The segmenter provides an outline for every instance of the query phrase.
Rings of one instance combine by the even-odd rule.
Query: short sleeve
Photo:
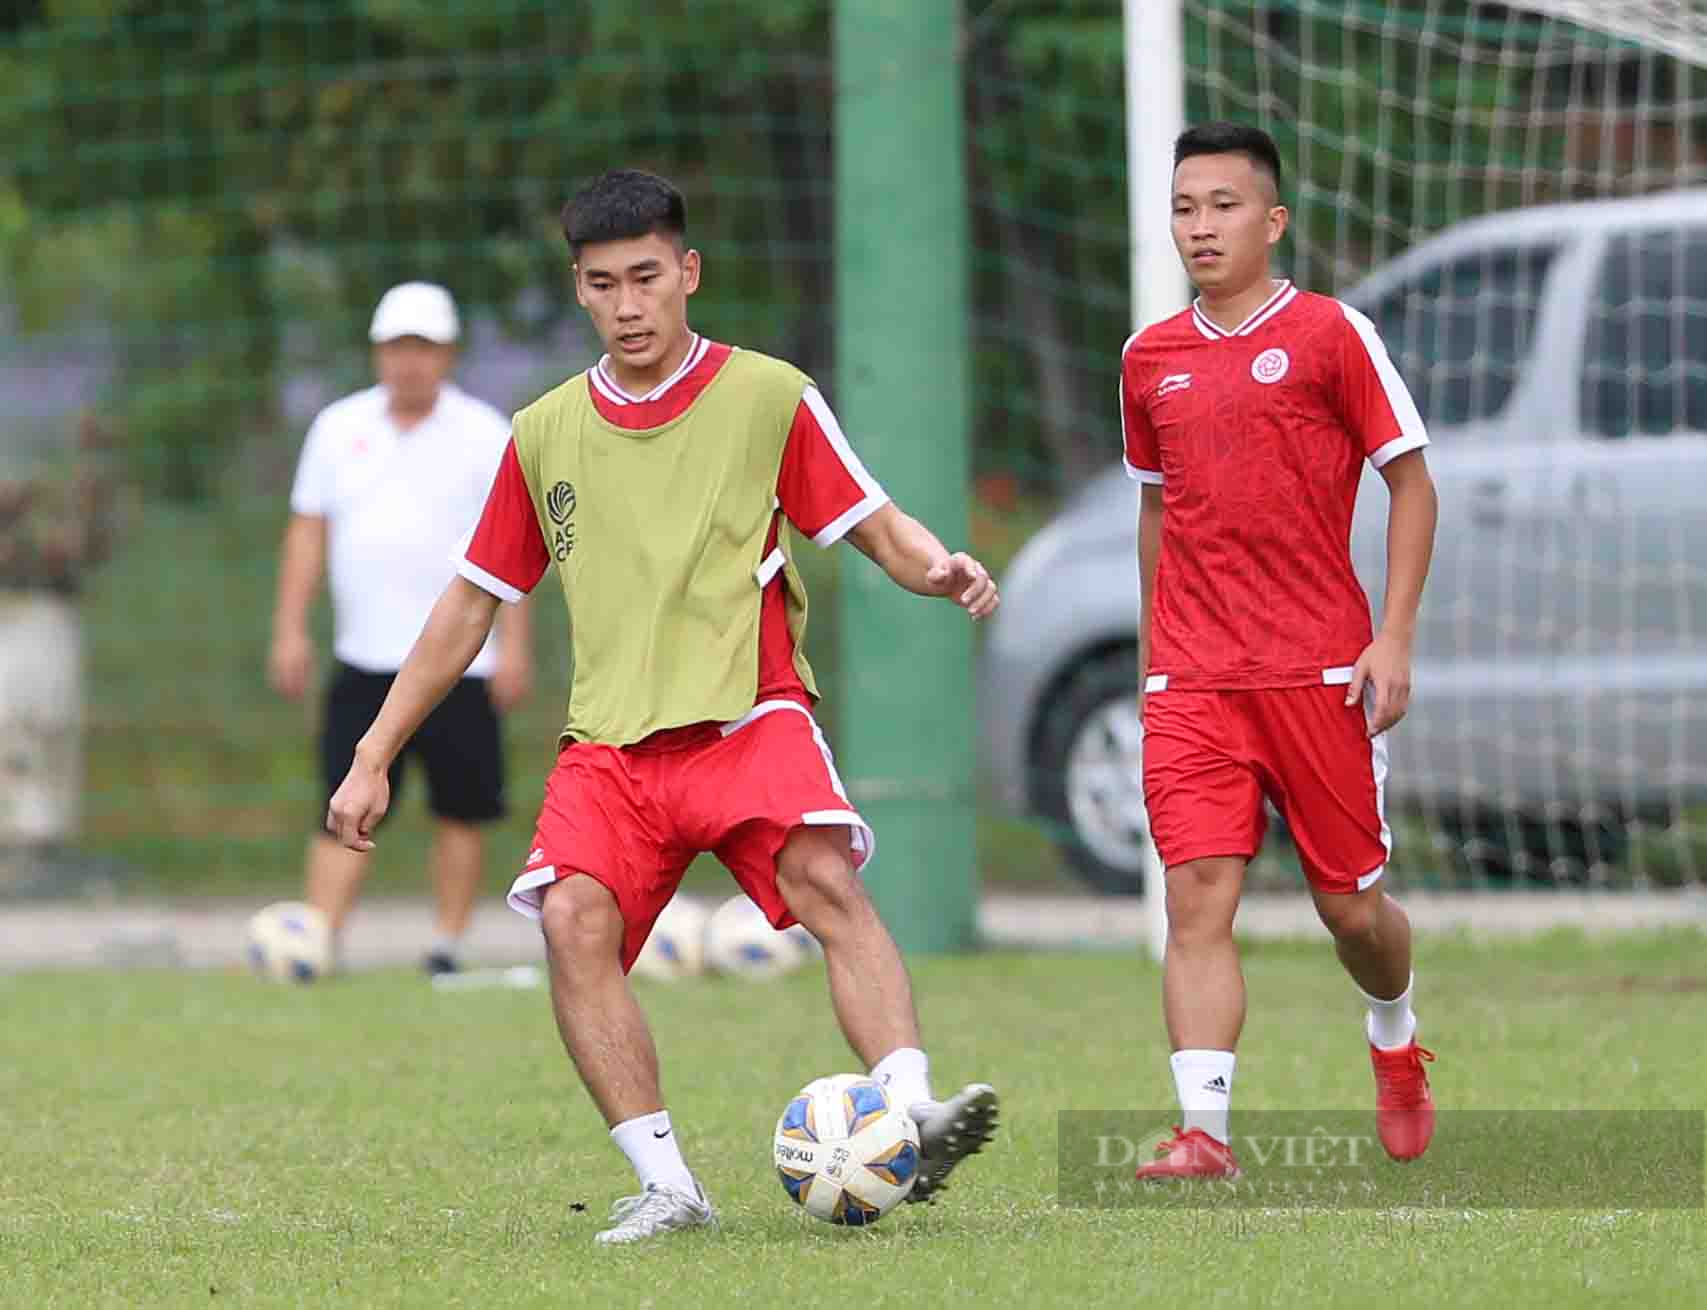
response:
[[[786,442],[776,496],[785,516],[801,532],[822,548],[833,545],[890,499],[867,470],[850,445],[832,411],[816,388],[808,385],[801,398]]]
[[[331,473],[333,464],[330,432],[323,414],[311,424],[300,454],[290,497],[290,510],[297,515],[323,517],[329,514],[332,503]]]
[[[1128,476],[1142,483],[1160,485],[1163,481],[1159,444],[1136,380],[1136,363],[1132,356],[1132,347],[1138,339],[1136,334],[1127,341],[1122,353],[1120,388],[1120,408],[1123,442],[1123,463]]]
[[[549,553],[513,441],[507,443],[480,518],[457,552],[456,565],[458,574],[503,601],[518,602],[539,583],[550,563]]]
[[[1339,378],[1339,404],[1340,416],[1373,466],[1379,468],[1398,456],[1429,444],[1425,425],[1404,382],[1370,319],[1357,310],[1341,303],[1346,321]]]

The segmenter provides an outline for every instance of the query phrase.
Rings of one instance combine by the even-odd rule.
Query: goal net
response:
[[[1435,563],[1417,632],[1415,708],[1392,740],[1387,812],[1397,838],[1393,875],[1413,886],[1500,883],[1627,887],[1699,883],[1707,868],[1707,405],[1707,7],[1696,0],[1545,0],[1505,5],[1422,0],[1183,0],[1177,24],[1185,122],[1228,117],[1265,126],[1280,142],[1292,221],[1281,264],[1304,287],[1349,298],[1374,318],[1430,427],[1442,512]],[[1382,575],[1385,490],[1367,478],[1353,552],[1378,609]],[[1286,843],[1275,843],[1254,874],[1258,885],[1298,886]],[[1151,146],[1131,152],[1133,169],[1168,171]],[[1162,214],[1133,213],[1137,225],[1166,223]]]

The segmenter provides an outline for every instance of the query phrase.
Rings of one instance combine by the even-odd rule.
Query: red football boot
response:
[[[1420,1157],[1428,1147],[1435,1127],[1435,1109],[1424,1064],[1435,1060],[1433,1053],[1421,1047],[1413,1040],[1408,1046],[1386,1051],[1371,1045],[1371,1056],[1377,1087],[1377,1126],[1380,1139],[1387,1153],[1395,1160],[1407,1161]]]
[[[1183,1130],[1175,1125],[1174,1136],[1157,1146],[1157,1159],[1137,1166],[1136,1177],[1139,1181],[1158,1181],[1180,1179],[1238,1179],[1240,1171],[1229,1147],[1201,1129]]]

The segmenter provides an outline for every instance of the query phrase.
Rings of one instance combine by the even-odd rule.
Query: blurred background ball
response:
[[[282,902],[269,905],[255,914],[248,923],[246,953],[249,963],[257,974],[276,981],[306,983],[327,975],[332,969],[332,938],[328,918],[317,908],[298,902]]]
[[[801,968],[819,954],[818,943],[799,924],[780,932],[771,927],[763,911],[744,894],[729,898],[712,913],[704,933],[705,966],[721,974],[755,982],[777,978]]]
[[[630,971],[631,975],[663,981],[675,981],[696,976],[702,972],[705,962],[704,942],[711,912],[704,902],[677,894],[663,909]]]

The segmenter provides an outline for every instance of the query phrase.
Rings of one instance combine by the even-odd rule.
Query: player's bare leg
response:
[[[1351,977],[1366,994],[1382,998],[1396,998],[1408,988],[1412,971],[1410,922],[1403,909],[1376,884],[1362,891],[1348,894],[1312,893],[1320,918],[1334,938],[1336,953]]]
[[[848,1044],[919,1124],[923,1163],[908,1200],[931,1201],[960,1161],[981,1149],[997,1128],[997,1096],[987,1084],[971,1084],[945,1102],[931,1094],[927,1059],[922,1049],[911,984],[899,951],[856,874],[847,828],[801,827],[793,832],[778,856],[778,887],[790,911],[823,946],[833,1007]]]
[[[546,943],[553,1009],[560,1035],[583,1083],[640,1178],[642,1193],[618,1203],[612,1214],[613,1226],[598,1235],[599,1243],[628,1243],[676,1229],[715,1224],[714,1210],[684,1162],[660,1091],[658,1058],[652,1034],[620,966],[625,925],[613,893],[589,876],[574,875],[546,889],[542,907],[542,928]]]
[[[1228,1148],[1228,1116],[1236,1047],[1246,1015],[1246,991],[1232,930],[1247,862],[1243,857],[1211,857],[1175,865],[1166,871],[1167,936],[1163,986],[1164,1011],[1173,1052],[1170,1062],[1182,1111],[1181,1130],[1160,1148],[1157,1160],[1141,1164],[1136,1175],[1142,1180],[1237,1176],[1237,1167]]]
[[[436,823],[431,859],[436,906],[435,941],[426,958],[428,973],[452,972],[458,967],[458,945],[469,924],[483,874],[483,835],[479,826],[459,820],[440,817]]]
[[[823,947],[832,1002],[839,1025],[853,1051],[869,1067],[899,1048],[918,1048],[920,1036],[910,981],[898,950],[855,873],[846,827],[795,829],[777,857],[777,886],[790,910]]]
[[[1246,1015],[1246,991],[1232,930],[1242,888],[1246,862],[1243,857],[1213,857],[1184,863],[1167,869],[1165,886],[1168,929],[1164,969],[1164,1012],[1173,1049],[1235,1050]]]
[[[1410,923],[1402,908],[1376,884],[1362,891],[1344,894],[1312,892],[1320,918],[1333,936],[1338,957],[1363,994],[1369,1009],[1367,1031],[1377,1086],[1377,1128],[1385,1149],[1394,1159],[1411,1160],[1425,1152],[1434,1130],[1435,1111],[1424,1065],[1435,1057],[1415,1041],[1416,1019],[1411,1006],[1412,964]]]
[[[306,900],[327,915],[334,943],[338,941],[347,918],[359,895],[371,858],[369,854],[348,849],[329,833],[321,832],[310,838],[305,860]]]

